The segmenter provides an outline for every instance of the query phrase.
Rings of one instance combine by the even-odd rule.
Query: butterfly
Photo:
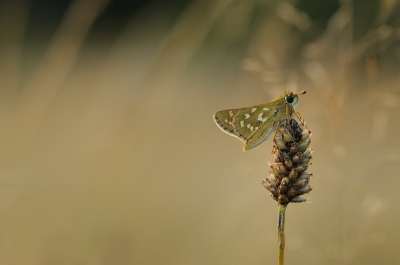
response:
[[[298,103],[298,95],[307,93],[304,91],[299,93],[299,94],[287,90],[283,96],[268,102],[249,107],[234,109],[229,109],[216,112],[213,116],[216,123],[219,128],[226,133],[239,139],[244,142],[243,151],[249,150],[259,145],[269,137],[283,121],[292,118],[295,113],[294,109]]]

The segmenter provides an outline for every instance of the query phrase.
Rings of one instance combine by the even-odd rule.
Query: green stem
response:
[[[278,231],[278,253],[279,259],[278,257],[279,265],[284,265],[284,259],[285,239],[284,231],[285,223],[285,219],[286,209],[286,205],[279,205],[279,212]]]

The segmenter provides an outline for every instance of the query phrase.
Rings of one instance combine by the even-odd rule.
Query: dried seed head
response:
[[[286,194],[288,189],[288,187],[284,185],[280,185],[278,189],[279,194]]]
[[[292,161],[295,163],[299,163],[300,161],[300,156],[299,155],[295,155],[294,157],[293,155]]]
[[[290,202],[297,203],[304,202],[308,202],[308,199],[304,199],[304,198],[300,196],[297,196],[292,198],[291,197]]]
[[[307,157],[304,157],[301,162],[302,165],[310,164],[309,163],[311,159],[311,156]]]
[[[289,198],[286,196],[282,194],[281,193],[278,197],[278,203],[282,205],[287,205],[289,202]]]
[[[287,149],[285,142],[282,140],[276,140],[275,143],[278,149],[283,150]]]
[[[299,179],[301,178],[297,179],[298,180],[294,181],[294,185],[298,187],[302,187],[307,184],[309,180],[307,179]]]
[[[288,143],[289,142],[293,142],[294,140],[293,136],[290,133],[286,128],[282,128],[283,138],[284,142]]]
[[[286,205],[290,202],[305,202],[307,200],[299,196],[310,192],[313,189],[308,184],[312,173],[305,172],[311,164],[312,155],[312,148],[309,146],[311,142],[311,131],[307,129],[303,130],[303,126],[294,119],[283,121],[275,133],[273,140],[275,144],[272,150],[274,157],[274,162],[270,166],[270,172],[271,176],[262,181],[263,186],[270,191],[272,198],[282,205]]]
[[[268,178],[264,180],[263,179],[262,183],[266,189],[270,191],[270,193],[274,195],[276,198],[279,194],[278,193],[278,189],[276,180],[273,178]]]
[[[287,195],[290,197],[294,197],[298,195],[298,194],[297,190],[293,187],[292,187],[288,190]]]
[[[298,195],[300,195],[308,193],[312,190],[311,186],[307,185],[305,186],[299,190],[298,191]]]
[[[302,134],[302,138],[301,141],[303,142],[308,141],[309,138],[310,140],[310,135],[311,131],[309,130],[304,130]]]
[[[284,164],[287,168],[291,168],[293,165],[293,164],[289,157],[288,157],[283,161],[285,161]]]
[[[299,179],[309,179],[312,175],[312,173],[303,172],[298,178]]]
[[[262,184],[263,184],[265,188],[269,189],[274,188],[276,188],[277,184],[274,178],[267,178],[264,180],[262,180]]]
[[[276,163],[276,164],[278,168],[279,173],[284,174],[288,173],[287,172],[287,169],[284,164],[280,163]]]
[[[298,175],[298,173],[295,168],[292,168],[292,169],[289,174],[289,178],[292,180],[296,179]]]
[[[280,185],[288,185],[286,184],[290,183],[290,181],[288,177],[284,177],[282,180]]]
[[[310,156],[312,153],[312,148],[309,148],[305,150],[303,154],[305,156]]]
[[[301,173],[308,169],[309,164],[303,165],[304,164],[301,165],[297,167],[296,166],[296,171],[299,173]]]
[[[305,142],[300,142],[299,147],[300,149],[304,151],[305,150],[309,147],[310,143],[310,141],[304,141]],[[307,139],[309,140],[309,138]]]
[[[269,173],[275,176],[275,177],[279,177],[277,176],[280,175],[279,169],[277,164],[272,164],[271,166],[270,164],[270,169]]]
[[[295,142],[294,144],[293,142],[289,148],[289,153],[292,154],[296,153],[298,150],[298,144]]]

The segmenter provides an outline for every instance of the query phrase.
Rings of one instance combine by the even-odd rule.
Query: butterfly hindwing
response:
[[[243,109],[239,108],[241,109],[232,109],[219,111],[214,114],[214,119],[217,125],[221,130],[230,135],[233,136],[237,137],[243,141],[245,140],[241,139],[238,134],[234,129],[233,125],[233,121],[234,117]]]
[[[257,131],[249,140],[245,142],[245,144],[243,148],[244,150],[248,150],[253,148],[257,146],[267,139],[275,130],[277,121],[274,119],[267,123],[261,125],[261,126]]]

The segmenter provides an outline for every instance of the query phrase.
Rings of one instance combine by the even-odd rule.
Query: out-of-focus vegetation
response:
[[[273,140],[268,140],[256,149],[243,153],[241,142],[222,133],[214,124],[212,114],[217,110],[247,106],[271,100],[287,89],[308,90],[301,98],[297,109],[313,132],[312,203],[288,206],[286,223],[286,264],[396,264],[400,262],[397,252],[399,241],[397,194],[400,153],[399,127],[400,81],[400,6],[398,1],[324,1],[236,0],[150,1],[78,0],[74,1],[32,1],[0,1],[0,264],[276,264],[277,206],[259,182],[267,176]]]

